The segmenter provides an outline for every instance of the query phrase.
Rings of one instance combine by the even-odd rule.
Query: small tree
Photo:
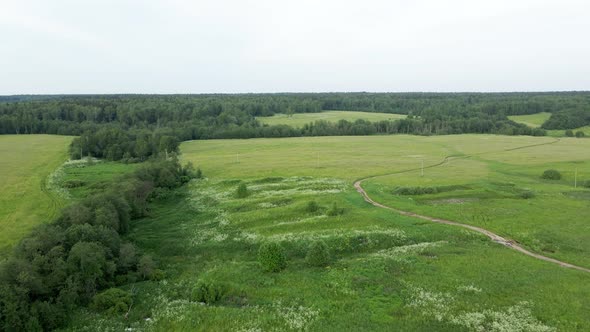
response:
[[[105,311],[109,314],[122,314],[128,311],[132,303],[132,297],[130,293],[126,291],[116,288],[111,288],[107,290],[94,296],[91,303],[91,308],[98,311]]]
[[[568,137],[574,137],[574,134],[572,130],[569,129],[565,131],[565,135]]]
[[[339,208],[338,207],[335,201],[330,208],[326,213],[329,216],[335,216],[339,215],[343,213],[343,210]]]
[[[137,266],[137,270],[140,275],[143,279],[149,279],[152,275],[156,269],[156,265],[151,256],[147,255],[143,255],[139,261]]]
[[[318,211],[319,209],[319,205],[313,200],[311,201],[309,201],[306,206],[306,211],[310,213],[314,213]]]
[[[581,131],[577,131],[575,134],[575,135],[577,138],[581,138],[585,137],[585,133]]]
[[[244,198],[248,196],[249,194],[249,193],[248,189],[245,183],[241,183],[237,188],[236,193],[236,197],[239,198]]]
[[[544,171],[541,177],[541,178],[549,180],[559,180],[561,179],[561,175],[559,171],[553,169],[549,169],[549,170]]]
[[[280,244],[273,242],[268,242],[263,244],[262,244],[258,252],[258,260],[264,270],[268,272],[278,272],[282,270],[286,267],[286,257],[284,249]]]
[[[317,267],[326,266],[330,260],[330,256],[329,249],[325,242],[320,240],[313,243],[312,244],[307,252],[306,261],[308,265]]]

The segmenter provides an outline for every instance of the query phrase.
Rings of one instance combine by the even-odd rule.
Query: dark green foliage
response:
[[[127,232],[130,220],[144,215],[147,211],[147,202],[153,198],[155,190],[167,190],[182,183],[179,179],[187,174],[187,170],[180,166],[175,158],[148,163],[133,173],[116,180],[102,191],[64,208],[59,218],[53,223],[41,225],[15,247],[13,255],[0,264],[0,330],[46,330],[58,328],[67,320],[67,313],[72,312],[76,306],[88,304],[92,300],[93,306],[119,314],[131,304],[119,290],[108,291],[96,296],[97,292],[122,282],[136,280],[138,275],[141,279],[160,280],[163,276],[163,271],[157,269],[154,260],[146,254],[140,257],[132,243],[121,243],[120,234]]]
[[[250,195],[247,187],[245,183],[240,183],[237,188],[236,191],[235,196],[238,198],[245,198]]]
[[[213,304],[217,303],[223,299],[227,295],[228,291],[228,287],[225,285],[213,282],[199,282],[192,290],[191,296],[193,301],[200,302],[208,304]]]
[[[320,240],[313,243],[310,246],[306,256],[306,263],[310,266],[316,267],[320,267],[328,265],[330,261],[330,254],[329,249],[325,242]]]
[[[70,181],[65,181],[62,185],[63,187],[68,188],[76,188],[81,187],[85,185],[85,182],[80,180],[68,180]]]
[[[156,265],[151,256],[147,255],[143,255],[140,259],[138,263],[137,268],[139,275],[145,280],[150,279],[154,273],[156,269]]]
[[[544,171],[541,177],[542,179],[553,180],[560,180],[561,178],[561,173],[558,171],[553,169],[549,169],[549,170]]]
[[[574,134],[572,130],[570,129],[569,129],[565,131],[565,136],[568,137],[574,137]]]
[[[564,105],[563,109],[556,111],[552,112],[553,114],[551,116],[542,126],[543,129],[570,129],[581,127],[590,124],[590,113],[587,111],[588,107],[580,104],[576,105]],[[569,134],[573,135],[570,130]],[[566,135],[568,135],[568,131],[566,131]]]
[[[581,138],[585,137],[585,133],[582,131],[576,131],[575,136],[575,137],[580,138]]]
[[[416,195],[431,194],[435,194],[439,192],[437,187],[398,187],[392,192],[396,195]]]
[[[585,180],[587,181],[583,181],[581,184],[581,186],[585,188],[589,188],[590,190],[590,180]]]
[[[330,208],[327,210],[326,215],[331,216],[335,216],[340,215],[344,213],[344,211],[343,209],[338,207],[336,202],[333,202]]]
[[[535,197],[536,196],[534,192],[530,190],[526,190],[520,193],[520,197],[524,199],[530,199]]]
[[[305,208],[306,212],[310,213],[314,213],[318,211],[320,208],[316,201],[312,200],[307,203]]]
[[[286,267],[286,256],[284,248],[280,244],[273,242],[268,242],[261,245],[258,252],[258,260],[262,267],[264,271],[271,272],[278,272],[282,270]]]
[[[125,314],[129,309],[132,304],[132,298],[131,293],[117,288],[111,288],[94,296],[90,305],[91,308],[97,311],[104,311],[108,314],[114,315],[119,314]]]

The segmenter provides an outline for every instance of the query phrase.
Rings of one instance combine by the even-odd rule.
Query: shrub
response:
[[[236,192],[236,197],[239,198],[244,198],[248,196],[249,194],[248,188],[247,187],[245,183],[242,183],[237,187]]]
[[[118,288],[111,288],[107,290],[94,296],[91,303],[91,308],[98,311],[105,311],[109,314],[122,314],[127,312],[132,303],[132,298],[130,293],[126,291],[122,290]]]
[[[309,201],[306,206],[306,211],[310,213],[314,213],[318,211],[320,207],[319,206],[314,200],[310,201]]]
[[[219,302],[224,298],[228,291],[227,287],[222,284],[210,282],[200,282],[192,289],[192,297],[194,301],[201,302],[209,304],[213,304]]]
[[[339,208],[338,207],[335,201],[330,208],[326,213],[329,216],[335,216],[340,215],[344,212],[343,209]]]
[[[520,196],[521,198],[526,199],[534,198],[535,197],[535,193],[533,191],[527,190],[522,192],[521,191]]]
[[[394,194],[399,195],[418,195],[431,194],[435,194],[439,192],[439,188],[437,187],[397,187],[393,192]]]
[[[575,134],[576,137],[579,138],[585,137],[585,133],[581,131],[577,131]]]
[[[581,184],[581,186],[586,188],[590,188],[590,180],[586,180],[587,181],[583,181]]]
[[[326,266],[330,261],[330,256],[329,249],[325,242],[320,240],[313,243],[312,244],[309,249],[306,256],[306,261],[309,266],[313,266],[317,267]]]
[[[278,272],[286,267],[286,257],[284,248],[280,244],[272,242],[268,242],[261,245],[258,254],[258,260],[264,270],[270,272]]]
[[[81,180],[68,180],[63,183],[63,187],[68,188],[76,188],[81,187],[85,185],[85,182]]]
[[[569,129],[565,131],[565,135],[568,137],[574,137],[574,134],[572,130]]]
[[[549,169],[549,170],[544,171],[541,177],[541,178],[551,180],[559,180],[561,179],[561,175],[558,171],[553,169]]]

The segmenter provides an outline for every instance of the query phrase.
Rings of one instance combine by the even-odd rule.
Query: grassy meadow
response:
[[[48,188],[47,177],[67,159],[67,149],[72,138],[64,136],[40,135],[1,135],[0,140],[0,186],[0,230],[0,256],[4,256],[20,238],[27,234],[36,225],[42,222],[50,221],[58,211],[63,202],[62,198]]]
[[[211,330],[234,331],[356,331],[360,330],[443,331],[589,331],[590,275],[537,260],[489,241],[485,236],[459,228],[406,217],[367,204],[352,187],[353,180],[383,174],[365,181],[364,187],[375,200],[405,209],[479,225],[515,239],[532,250],[589,268],[588,226],[583,222],[589,211],[590,189],[573,188],[573,175],[577,167],[579,180],[590,178],[590,140],[474,135],[424,137],[390,136],[191,141],[181,144],[182,159],[201,167],[206,178],[194,181],[153,205],[149,217],[134,221],[128,237],[144,252],[152,254],[166,272],[164,280],[139,282],[125,287],[134,294],[134,303],[127,319],[86,310],[76,312],[70,330],[207,331]],[[286,269],[277,273],[263,272],[257,260],[258,247],[264,242],[278,242],[285,248],[288,260]],[[122,171],[133,166],[107,163],[66,170],[66,179],[83,181],[109,169]],[[321,239],[330,249],[330,263],[324,267],[311,267],[305,261],[311,244]],[[440,193],[410,196],[394,195],[394,190],[400,186],[441,187]],[[195,296],[199,282],[217,286],[222,296],[205,304]],[[562,171],[562,181],[540,180],[539,175],[548,167]],[[237,198],[236,189],[242,183],[248,187],[248,197]],[[527,199],[521,197],[523,191],[534,191],[534,196]],[[317,202],[318,209],[309,210],[309,201]],[[419,170],[424,161],[424,177]]]
[[[295,127],[301,127],[308,123],[321,120],[331,122],[336,122],[340,120],[345,120],[353,122],[359,119],[375,122],[385,120],[395,120],[404,118],[407,116],[402,114],[382,113],[367,112],[343,111],[331,110],[333,111],[325,111],[317,113],[296,113],[290,116],[286,114],[276,114],[270,117],[257,117],[257,119],[264,124],[273,125],[277,125],[281,124],[288,125]]]
[[[541,112],[533,114],[526,115],[522,115],[508,116],[509,119],[515,122],[524,124],[530,127],[536,128],[540,127],[543,123],[549,119],[552,113],[546,112]]]

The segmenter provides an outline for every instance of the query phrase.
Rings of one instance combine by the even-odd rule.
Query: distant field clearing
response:
[[[527,115],[508,116],[509,119],[515,122],[524,124],[530,127],[536,128],[540,127],[543,123],[549,119],[551,115],[551,113],[547,112],[540,112],[542,113],[538,113]]]
[[[285,124],[296,127],[300,127],[311,122],[321,120],[333,122],[336,122],[340,120],[355,121],[359,119],[370,121],[394,120],[406,118],[406,115],[401,114],[365,112],[343,111],[323,111],[325,112],[313,113],[297,113],[290,116],[283,114],[276,114],[270,117],[258,117],[257,119],[264,124],[273,125]]]
[[[47,177],[67,159],[67,149],[72,137],[48,135],[1,135],[0,140],[0,182],[0,230],[0,257],[5,255],[7,251],[35,226],[40,223],[51,220],[55,215],[62,201],[52,193],[47,192],[45,181]]]

